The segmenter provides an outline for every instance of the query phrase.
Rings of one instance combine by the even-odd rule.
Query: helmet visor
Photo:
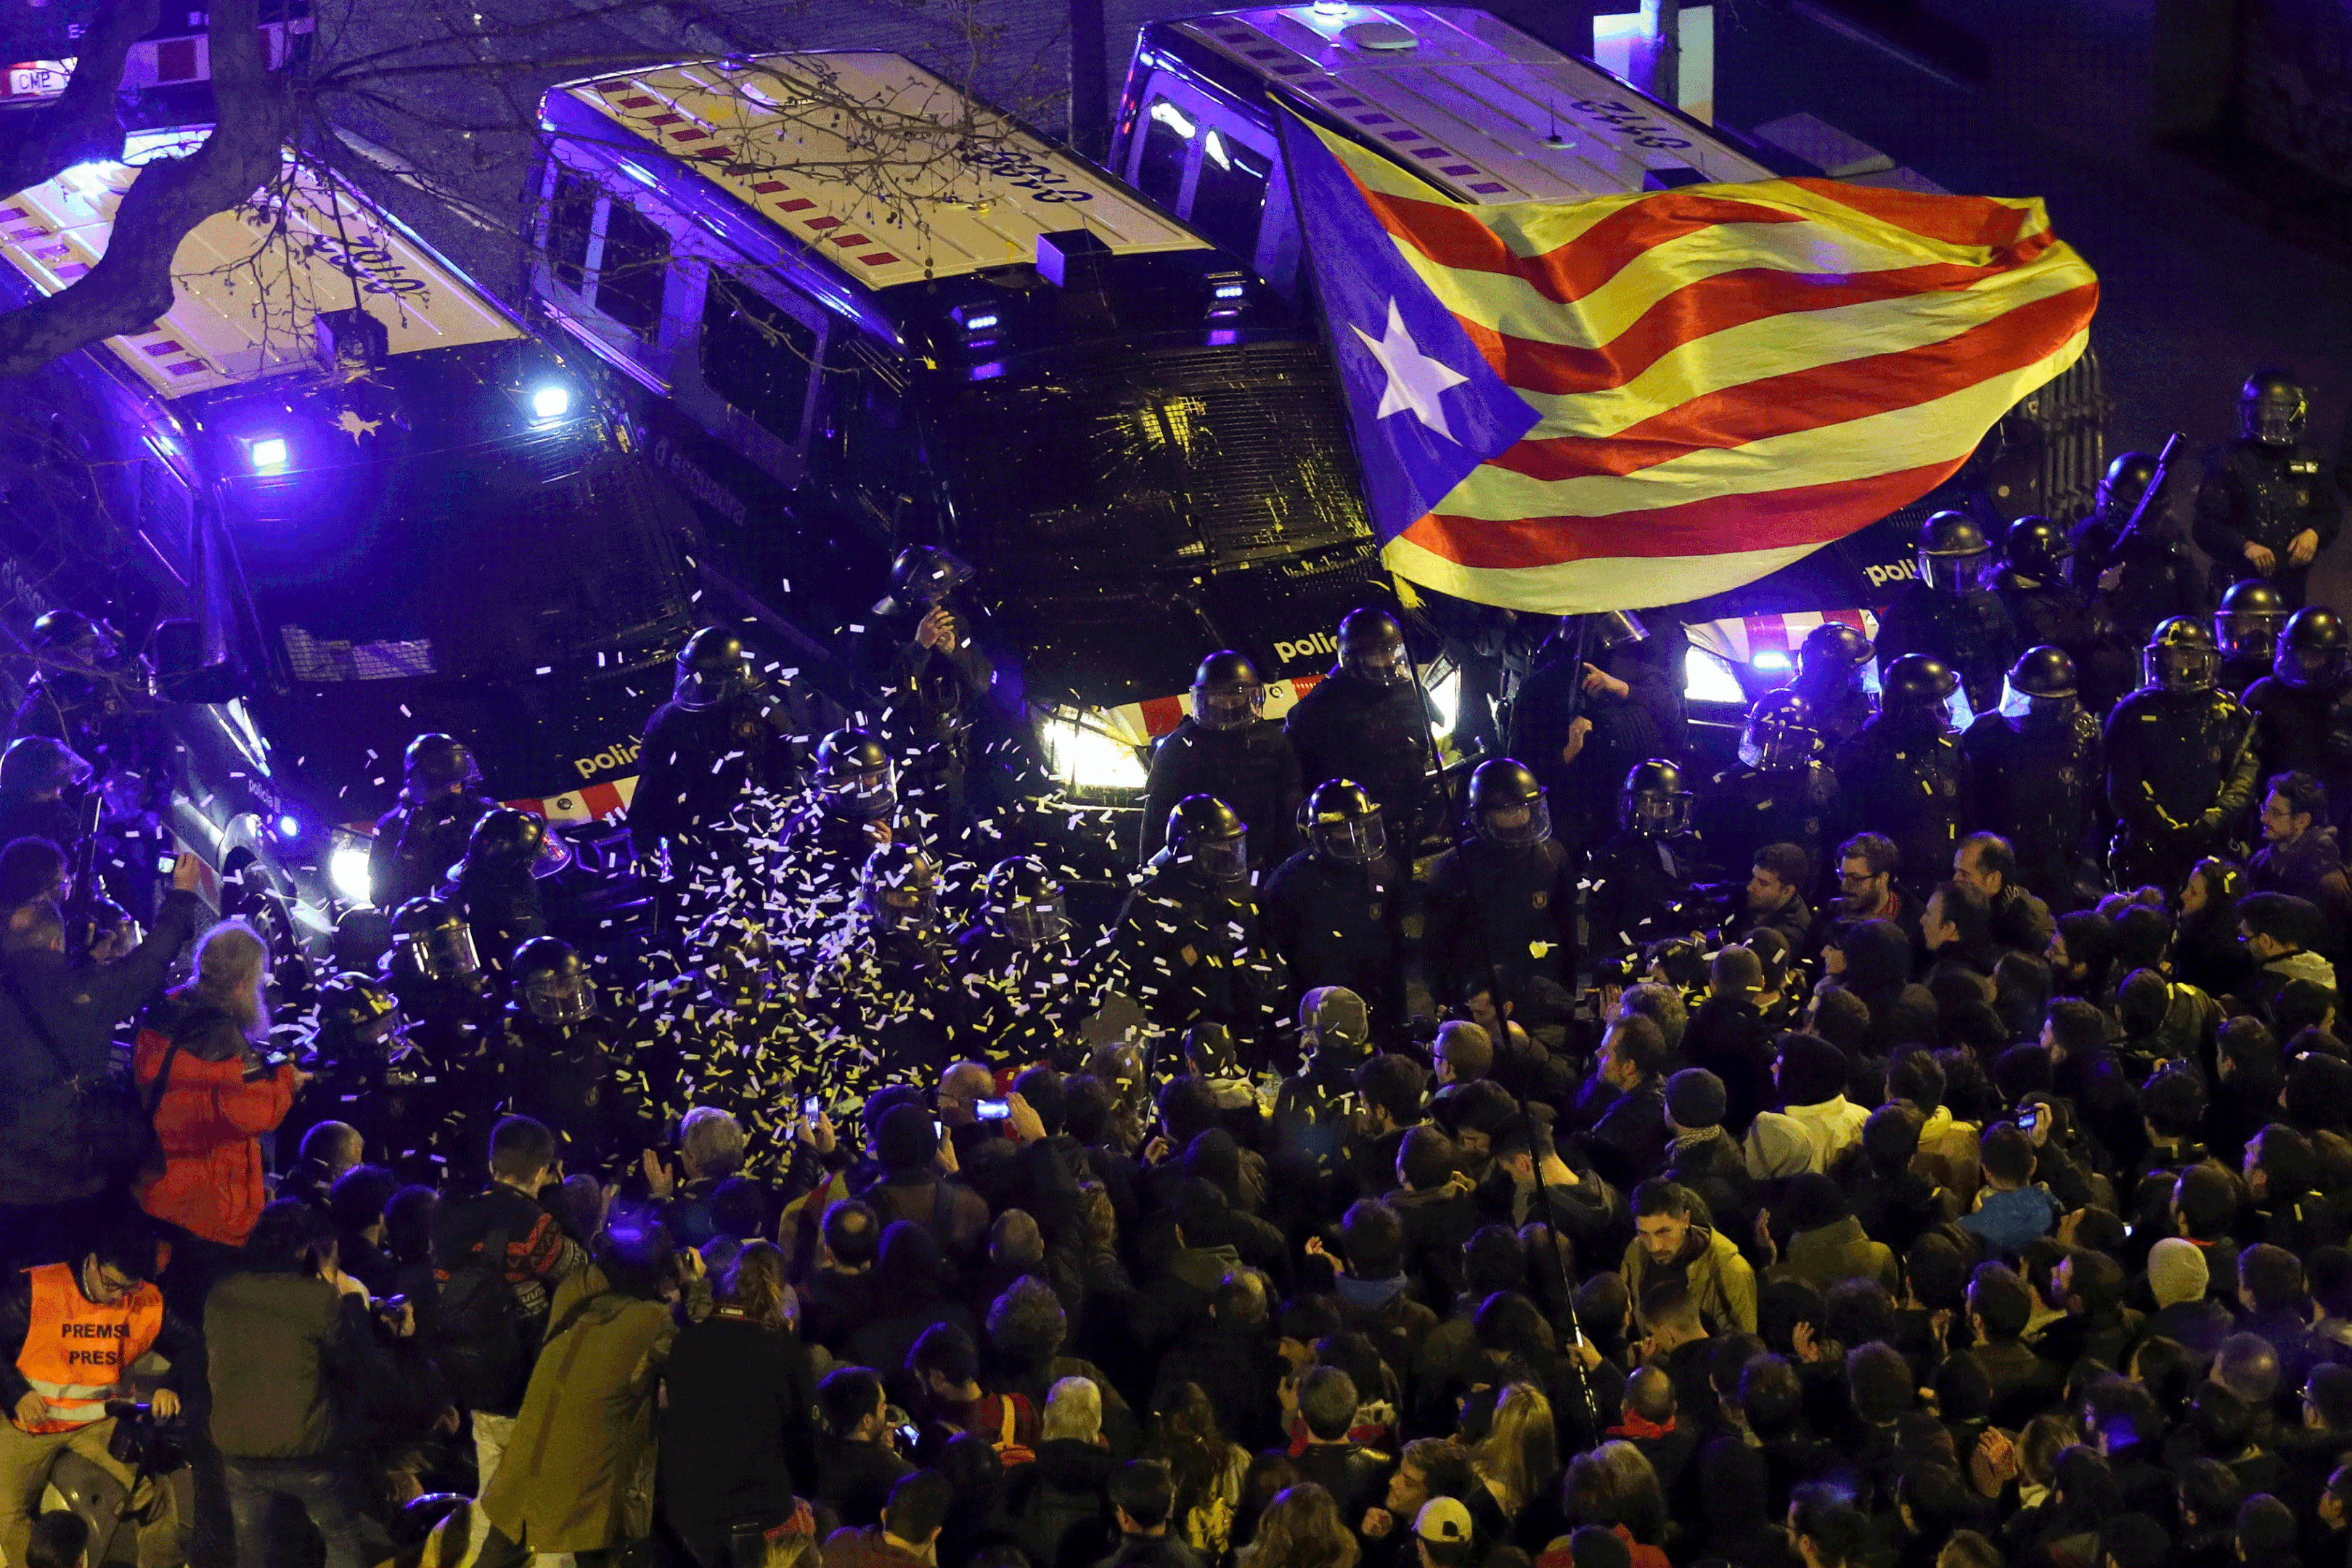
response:
[[[405,782],[412,796],[421,796],[457,787],[470,787],[481,784],[482,774],[470,749],[463,746],[421,755],[406,771]]]
[[[1922,579],[1932,588],[1938,592],[1955,595],[1965,593],[1977,586],[1988,552],[1979,552],[1963,554],[1921,554],[1919,559]]]
[[[1539,844],[1552,837],[1547,800],[1539,794],[1536,799],[1490,806],[1476,813],[1475,830],[1481,838],[1501,847],[1520,847]]]
[[[2145,649],[2143,658],[2144,679],[2147,685],[2168,692],[2186,693],[2211,690],[2218,678],[2221,654],[2215,649],[2160,647]]]
[[[826,810],[834,815],[861,821],[880,821],[891,816],[896,810],[895,767],[887,763],[880,768],[827,775],[821,783]]]
[[[1024,947],[1034,948],[1058,939],[1068,932],[1069,924],[1065,900],[1058,891],[1001,907],[994,913],[994,923],[1001,933]]]
[[[2329,688],[2344,683],[2347,666],[2347,650],[2340,648],[2301,649],[2282,647],[2273,661],[2273,673],[2285,684],[2298,688]]]
[[[1388,850],[1382,813],[1376,810],[1369,815],[1313,821],[1309,826],[1309,836],[1314,854],[1326,860],[1348,864],[1364,864],[1379,858]]]
[[[2287,619],[2284,612],[2222,611],[2214,616],[2215,637],[2227,658],[2270,658],[2273,654],[2277,637]]]
[[[2291,445],[2300,437],[2305,420],[2305,408],[2302,404],[2281,398],[2265,398],[2245,404],[2242,422],[2245,433],[2264,445],[2276,446]]]
[[[939,914],[935,884],[927,877],[910,877],[900,882],[869,882],[861,899],[867,914],[884,930],[918,931],[929,928]]]
[[[1179,858],[1189,858],[1192,863],[1202,874],[1215,881],[1234,881],[1245,878],[1249,869],[1246,834],[1231,837],[1194,837],[1185,844],[1179,854]]]
[[[595,1010],[593,988],[584,976],[545,971],[530,977],[520,988],[522,997],[530,1013],[541,1021],[551,1024],[570,1024],[581,1022],[592,1016]]]
[[[1811,759],[1817,743],[1812,731],[1777,716],[1762,715],[1749,718],[1738,749],[1739,760],[1747,766],[1761,772],[1790,771],[1802,766]]]
[[[462,923],[449,923],[395,939],[410,964],[420,976],[432,981],[455,981],[479,973],[480,965],[469,928]]]
[[[1400,686],[1409,683],[1411,679],[1402,646],[1382,641],[1341,646],[1338,662],[1342,671],[1376,686]]]
[[[1645,790],[1621,793],[1621,826],[1630,831],[1657,837],[1674,836],[1686,829],[1692,798],[1688,793]]]
[[[681,666],[677,672],[673,691],[673,702],[693,711],[715,707],[746,692],[751,688],[747,665],[740,661],[719,668],[700,669]]]
[[[2003,699],[1998,710],[2003,717],[2022,727],[2038,729],[2054,727],[2080,707],[2075,694],[2040,695],[2021,691],[2011,683],[2005,683]]]
[[[573,863],[574,853],[571,847],[551,826],[543,830],[540,845],[530,868],[531,875],[536,879],[546,879],[559,875]]]
[[[1267,691],[1262,683],[1234,683],[1192,687],[1192,717],[1203,727],[1221,730],[1243,726],[1257,717],[1263,710]]]

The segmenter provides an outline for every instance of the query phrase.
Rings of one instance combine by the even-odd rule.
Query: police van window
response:
[[[555,279],[568,288],[579,290],[584,284],[587,255],[598,192],[593,183],[568,168],[562,170],[549,202],[549,230],[547,252]]]
[[[1185,172],[1185,163],[1199,127],[1194,118],[1166,97],[1155,97],[1146,113],[1145,132],[1134,176],[1134,184],[1146,196],[1170,209],[1181,211],[1179,205]]]
[[[1255,251],[1270,169],[1270,159],[1221,134],[1214,127],[1207,129],[1202,140],[1202,153],[1192,207],[1187,216],[1202,231],[1243,258],[1251,258]]]
[[[659,321],[670,246],[668,233],[624,202],[610,203],[600,264],[595,305],[604,314],[641,337],[654,337]]]
[[[726,272],[714,268],[709,274],[701,329],[701,363],[704,381],[710,390],[772,435],[796,445],[818,342],[816,331]]]
[[[140,466],[140,525],[159,552],[176,566],[187,560],[190,548],[189,525],[190,517],[188,494],[167,468],[154,459],[143,459]]]

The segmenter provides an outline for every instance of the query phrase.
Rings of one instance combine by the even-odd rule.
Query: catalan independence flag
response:
[[[2099,288],[2088,264],[2053,233],[2042,201],[1927,195],[1803,178],[1485,207],[1450,201],[1377,155],[1286,114],[1283,146],[1311,268],[1343,381],[1385,563],[1401,577],[1471,601],[1550,614],[1675,604],[1744,584],[1918,499],[1951,475],[2011,405],[2070,366],[2084,349]]]

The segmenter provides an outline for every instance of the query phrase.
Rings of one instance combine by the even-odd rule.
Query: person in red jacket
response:
[[[241,1248],[268,1197],[259,1138],[279,1125],[309,1075],[289,1063],[273,1068],[260,1061],[254,1048],[268,1029],[263,991],[270,956],[263,939],[242,920],[231,919],[213,927],[199,943],[194,977],[165,996],[143,1022],[132,1053],[135,1079],[152,1110],[162,1154],[135,1182],[136,1196],[148,1214],[177,1228],[166,1283],[176,1304],[184,1295],[200,1308],[203,1289],[229,1249]]]

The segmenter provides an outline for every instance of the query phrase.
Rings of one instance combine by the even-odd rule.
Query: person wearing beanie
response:
[[[1664,1097],[1666,1125],[1671,1139],[1661,1174],[1693,1190],[1706,1202],[1710,1212],[1725,1218],[1745,1213],[1748,1206],[1748,1183],[1742,1149],[1721,1124],[1727,1099],[1722,1080],[1707,1069],[1692,1068],[1675,1074],[1666,1080]]]
[[[1804,1126],[1788,1115],[1773,1111],[1759,1112],[1751,1125],[1743,1145],[1743,1157],[1748,1177],[1754,1182],[1780,1181],[1806,1173],[1810,1168],[1815,1147]]]
[[[959,1180],[943,1176],[934,1168],[940,1147],[939,1132],[930,1110],[919,1104],[899,1104],[884,1114],[873,1138],[873,1152],[886,1173],[883,1180],[863,1194],[886,1226],[896,1221],[909,1221],[926,1227],[946,1257],[960,1258],[974,1254],[992,1217],[986,1199]]]
[[[1852,993],[1866,1004],[1871,1017],[1865,1042],[1873,1055],[1886,1055],[1907,1045],[1933,1044],[1937,1037],[1937,1016],[1933,993],[1911,979],[1916,942],[1901,927],[1883,920],[1864,920],[1846,928],[1839,941],[1843,970],[1832,973],[1824,985]]]
[[[2204,1252],[2188,1238],[2174,1237],[2157,1241],[2148,1257],[2147,1280],[2158,1310],[2146,1321],[2142,1338],[2160,1336],[2171,1339],[2200,1356],[2211,1356],[2230,1331],[2233,1321],[2222,1303],[2208,1299],[2210,1270]]]
[[[1807,1172],[1788,1183],[1778,1215],[1769,1210],[1759,1216],[1755,1237],[1769,1258],[1778,1252],[1780,1260],[1767,1266],[1765,1280],[1799,1279],[1824,1292],[1840,1280],[1854,1279],[1876,1281],[1894,1293],[1902,1288],[1898,1260],[1890,1247],[1871,1238],[1853,1214],[1848,1199],[1837,1182],[1824,1173]],[[1776,1247],[1774,1229],[1785,1229],[1790,1238],[1784,1250]]]
[[[1811,1147],[1806,1168],[1816,1173],[1826,1172],[1842,1151],[1859,1142],[1868,1111],[1848,1100],[1843,1091],[1850,1070],[1846,1057],[1835,1046],[1815,1035],[1791,1031],[1778,1040],[1774,1076],[1782,1113],[1801,1126]]]
[[[1730,945],[1718,951],[1710,961],[1707,997],[1691,1016],[1684,1038],[1683,1056],[1694,1067],[1706,1069],[1721,1081],[1727,1100],[1717,1119],[1731,1137],[1743,1136],[1754,1115],[1770,1100],[1771,1033],[1760,1004],[1764,984],[1764,967],[1759,954],[1747,946]]]

